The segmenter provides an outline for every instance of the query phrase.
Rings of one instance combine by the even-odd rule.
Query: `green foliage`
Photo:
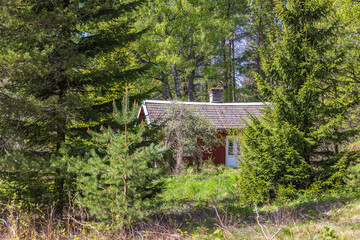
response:
[[[166,119],[167,117],[166,125],[164,128],[166,146],[172,153],[175,164],[169,164],[175,174],[181,174],[184,167],[184,156],[188,156],[192,157],[192,163],[194,167],[194,170],[198,172],[203,164],[205,155],[211,151],[215,146],[219,144],[218,133],[217,129],[213,125],[210,120],[200,115],[197,111],[196,106],[187,105],[176,102],[168,109]]]
[[[1,81],[0,85],[3,91],[0,98],[2,106],[1,110],[2,138],[10,141],[9,149],[14,141],[29,152],[44,153],[58,152],[60,145],[66,141],[70,146],[71,140],[86,132],[86,127],[98,124],[106,118],[105,113],[111,112],[111,98],[119,98],[123,95],[117,92],[125,87],[122,83],[132,81],[139,71],[133,63],[131,57],[125,50],[128,45],[137,38],[139,34],[133,31],[129,15],[139,3],[135,2],[130,4],[125,1],[115,1],[107,3],[100,3],[96,1],[88,1],[84,3],[77,1],[47,1],[43,2],[31,1],[14,1],[10,4],[1,4],[1,10],[5,18],[1,23],[2,30],[1,35],[6,41],[1,42],[2,50],[0,65],[8,71],[1,71]],[[10,137],[7,132],[16,135]],[[48,24],[50,18],[52,24]],[[109,105],[106,109],[104,104]],[[103,105],[101,110],[99,104]]]
[[[343,45],[347,48],[347,55],[345,60],[346,62],[344,71],[347,73],[347,80],[356,83],[360,83],[359,73],[360,69],[359,59],[360,59],[359,43],[360,39],[359,35],[354,33],[359,31],[360,24],[359,26],[358,20],[360,17],[360,6],[357,1],[349,0],[335,0],[334,3],[341,22],[343,26],[342,31],[344,33],[339,39],[339,43]]]
[[[118,99],[123,96],[124,83],[131,83],[143,70],[135,61],[128,47],[142,34],[133,28],[133,20],[131,15],[139,4],[138,1],[45,1],[27,1],[17,0],[10,3],[0,2],[0,13],[2,17],[0,21],[0,37],[5,40],[0,42],[0,92],[0,155],[12,158],[17,154],[24,156],[18,164],[25,166],[30,164],[32,168],[21,167],[14,169],[9,165],[3,168],[3,176],[9,175],[13,176],[12,181],[18,176],[19,184],[26,186],[39,184],[37,194],[46,196],[56,193],[52,200],[57,203],[57,213],[61,214],[69,196],[65,184],[73,175],[67,172],[66,164],[57,163],[63,154],[60,149],[66,148],[69,154],[82,155],[91,144],[86,133],[86,128],[99,126],[103,123],[110,123],[111,103],[112,98]],[[51,179],[51,181],[45,181],[40,179]],[[29,176],[26,181],[23,176]],[[35,179],[30,176],[40,176]]]
[[[246,2],[230,0],[222,1],[213,1],[185,0],[181,1],[167,0],[147,0],[140,9],[138,17],[137,27],[150,29],[136,45],[136,50],[141,61],[151,63],[152,67],[147,73],[146,78],[154,79],[158,83],[155,87],[164,99],[173,100],[172,99],[193,101],[198,100],[205,101],[208,97],[207,90],[214,85],[220,85],[226,87],[235,86],[233,70],[237,64],[232,57],[232,51],[230,45],[235,37],[235,32],[244,18],[236,14],[246,10]]]
[[[356,142],[349,151],[345,146],[358,134],[359,102],[360,65],[359,36],[360,3],[353,0],[235,0],[213,1],[185,0],[122,0],[106,1],[14,0],[0,2],[0,170],[0,203],[8,202],[11,198],[23,208],[45,207],[56,203],[56,213],[61,214],[65,205],[77,192],[81,203],[86,206],[97,220],[121,226],[146,216],[149,209],[158,203],[155,198],[166,181],[166,191],[161,195],[165,206],[188,204],[197,206],[222,202],[260,203],[272,201],[282,204],[293,200],[306,202],[318,198],[358,196],[360,166],[356,163],[358,148]],[[111,113],[111,99],[122,99],[125,86],[130,86],[137,100],[154,88],[158,91],[156,96],[168,99],[208,101],[207,89],[215,85],[224,87],[225,101],[254,101],[261,99],[271,102],[262,121],[254,117],[242,132],[243,146],[239,170],[206,170],[200,174],[159,178],[165,174],[162,165],[165,151],[157,143],[163,138],[138,123],[134,128],[137,106],[129,107],[128,95],[119,111],[114,104],[114,122]],[[167,147],[175,153],[164,164],[177,160],[175,173],[181,173],[183,154],[193,155],[195,172],[201,168],[204,153],[213,147],[216,132],[205,119],[194,114],[195,110],[173,109],[179,112],[165,130]],[[112,126],[87,134],[86,129],[98,129],[102,124]],[[345,182],[350,190],[341,189],[328,194],[327,189],[339,189]],[[325,238],[333,236],[332,229],[323,232]],[[213,237],[225,236],[217,229]],[[239,74],[243,82],[239,90]],[[247,97],[257,91],[256,97]]]
[[[208,172],[204,171],[195,175],[193,173],[175,176],[171,176],[165,180],[165,188],[161,196],[164,205],[162,206],[165,208],[173,206],[181,206],[189,204],[194,204],[194,206],[208,206],[212,204],[229,202],[236,203],[238,197],[237,194],[236,187],[237,181],[236,171],[237,170],[223,167],[219,167],[212,171]]]
[[[246,147],[242,153],[244,156],[239,167],[241,178],[242,186],[247,188],[250,191],[254,187],[254,191],[258,192],[254,195],[253,199],[263,199],[261,195],[272,198],[276,195],[278,187],[282,185],[286,186],[290,185],[294,185],[297,189],[307,187],[310,183],[310,167],[308,163],[302,159],[298,152],[293,148],[293,143],[299,143],[302,139],[301,133],[290,126],[289,124],[280,126],[274,129],[263,125],[265,123],[254,118],[253,125],[249,125],[244,132],[244,144]],[[253,181],[254,186],[246,187],[245,181],[248,184]],[[250,200],[250,195],[244,198]]]
[[[348,168],[346,173],[347,173],[345,178],[346,186],[352,188],[360,188],[360,164],[358,163],[353,165],[352,165]]]
[[[245,202],[261,202],[268,201],[276,196],[283,198],[282,194],[289,195],[293,195],[294,189],[304,189],[310,185],[311,169],[310,165],[302,159],[298,152],[294,149],[293,144],[302,141],[301,133],[290,126],[289,124],[280,126],[277,128],[271,128],[273,125],[266,127],[267,122],[253,118],[252,125],[247,126],[243,132],[244,147],[242,153],[241,162],[239,166],[240,177],[239,182],[240,191]],[[282,190],[291,191],[285,194]]]
[[[264,59],[261,58],[261,51],[266,51],[269,46],[270,42],[268,32],[272,30],[278,26],[274,20],[276,17],[275,9],[276,1],[272,0],[247,0],[247,9],[245,18],[247,19],[247,24],[244,25],[245,30],[247,35],[246,44],[247,46],[242,54],[241,61],[243,61],[244,68],[240,69],[240,73],[243,73],[245,78],[242,83],[244,89],[249,90],[248,96],[255,95],[256,88],[255,77],[256,73],[264,77],[264,73],[262,67]]]
[[[345,123],[351,110],[357,103],[357,90],[353,85],[342,81],[344,77],[341,70],[343,62],[344,52],[335,42],[336,37],[340,34],[332,4],[327,1],[293,0],[286,3],[278,2],[275,9],[277,14],[275,19],[279,25],[279,29],[273,28],[267,36],[271,42],[266,50],[262,51],[262,58],[264,75],[256,74],[256,80],[259,91],[264,99],[271,102],[264,110],[264,118],[260,120],[254,116],[243,132],[242,164],[240,164],[240,180],[254,186],[259,185],[259,189],[244,187],[239,191],[257,201],[270,200],[283,193],[285,188],[291,191],[312,188],[312,184],[316,184],[316,188],[332,187],[329,181],[337,182],[335,172],[340,170],[348,160],[345,151],[341,152],[339,146],[358,133],[358,128],[347,128]]]
[[[320,239],[325,240],[337,239],[338,237],[335,233],[335,232],[332,228],[328,226],[324,226],[324,227],[320,232],[321,236]]]
[[[251,167],[247,168],[248,165],[245,162],[240,164],[239,173],[238,183],[237,184],[240,195],[240,200],[246,204],[250,205],[254,202],[256,203],[265,202],[269,200],[269,191],[274,189],[271,189],[271,183],[267,182],[262,176],[254,176],[251,171]]]
[[[16,203],[21,202],[21,207],[33,210],[37,209],[35,207],[45,208],[49,207],[49,203],[55,202],[61,200],[65,202],[76,193],[76,185],[74,180],[75,176],[74,172],[68,170],[68,163],[65,158],[53,155],[49,158],[44,158],[22,155],[17,153],[2,159],[0,165],[2,169],[0,185],[0,201],[7,202],[14,196],[14,200]],[[55,181],[62,180],[62,188],[60,192],[56,186]]]
[[[160,179],[164,174],[164,169],[162,161],[164,150],[161,145],[157,145],[144,138],[144,133],[146,130],[144,124],[131,125],[136,117],[138,107],[134,105],[130,108],[127,94],[121,106],[121,111],[118,110],[114,101],[114,120],[120,125],[124,127],[124,131],[114,131],[110,128],[101,128],[100,134],[90,130],[96,144],[96,148],[91,151],[89,158],[84,160],[80,159],[74,162],[78,174],[77,178],[80,192],[80,204],[86,206],[97,219],[107,223],[111,223],[113,227],[120,227],[127,226],[133,222],[145,217],[150,209],[156,205],[155,196],[161,190],[162,184]]]
[[[299,194],[299,192],[295,187],[294,185],[290,184],[286,186],[280,185],[278,186],[276,196],[277,194],[277,201],[280,202],[285,203],[289,201],[297,198]]]

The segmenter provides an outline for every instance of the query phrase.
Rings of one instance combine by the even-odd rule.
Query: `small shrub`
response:
[[[278,190],[277,195],[277,201],[284,203],[290,200],[296,199],[298,196],[298,191],[295,187],[295,186],[291,184],[287,185],[289,186],[279,185],[277,189]]]
[[[330,227],[328,226],[324,226],[324,227],[320,232],[321,236],[320,239],[322,240],[326,240],[337,239],[338,237],[339,236],[335,235],[335,231]]]
[[[359,188],[360,186],[360,164],[355,164],[357,165],[353,165],[348,168],[348,174],[345,179],[346,184],[348,187],[355,188]]]

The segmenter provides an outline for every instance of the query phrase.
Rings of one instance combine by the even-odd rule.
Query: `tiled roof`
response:
[[[171,113],[171,109],[173,109],[177,106],[182,106],[186,109],[190,109],[196,113],[210,120],[211,124],[215,127],[219,129],[230,129],[245,125],[245,123],[249,118],[250,114],[254,116],[259,116],[263,115],[262,109],[264,109],[264,103],[212,103],[190,102],[173,102],[165,101],[145,100],[142,105],[143,110],[149,124],[158,122],[162,122],[169,117],[169,113]]]

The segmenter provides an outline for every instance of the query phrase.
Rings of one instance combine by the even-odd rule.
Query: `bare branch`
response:
[[[233,235],[228,228],[223,222],[220,216],[219,215],[217,208],[214,206],[212,207],[215,209],[216,215],[220,225],[216,224],[218,227],[224,231],[225,231],[225,233],[231,237],[233,237]]]
[[[13,157],[11,153],[9,153],[6,147],[4,140],[1,138],[0,139],[0,148],[2,148],[7,155],[15,162],[17,163],[18,161]]]
[[[272,236],[271,235],[266,226],[261,224],[259,220],[260,217],[258,212],[256,203],[254,203],[255,208],[255,212],[257,216],[256,218],[257,222],[257,223],[260,227],[264,236],[267,240],[273,240],[281,230],[283,228],[279,228],[276,233]],[[265,231],[266,229],[266,233]]]

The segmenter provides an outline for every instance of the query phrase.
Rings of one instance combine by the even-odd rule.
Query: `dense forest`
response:
[[[273,239],[354,239],[360,235],[360,214],[344,212],[346,208],[358,213],[360,190],[359,138],[360,70],[360,2],[355,0],[64,0],[0,0],[0,235],[5,239]],[[238,169],[212,165],[211,159],[182,160],[185,151],[195,156],[214,145],[218,130],[210,125],[205,117],[186,111],[160,125],[148,127],[144,119],[138,119],[139,105],[144,99],[197,102],[209,102],[208,90],[214,87],[223,88],[225,102],[267,102],[262,117],[252,116],[245,126],[231,132],[237,139],[240,153]],[[338,216],[352,221],[338,223]]]

